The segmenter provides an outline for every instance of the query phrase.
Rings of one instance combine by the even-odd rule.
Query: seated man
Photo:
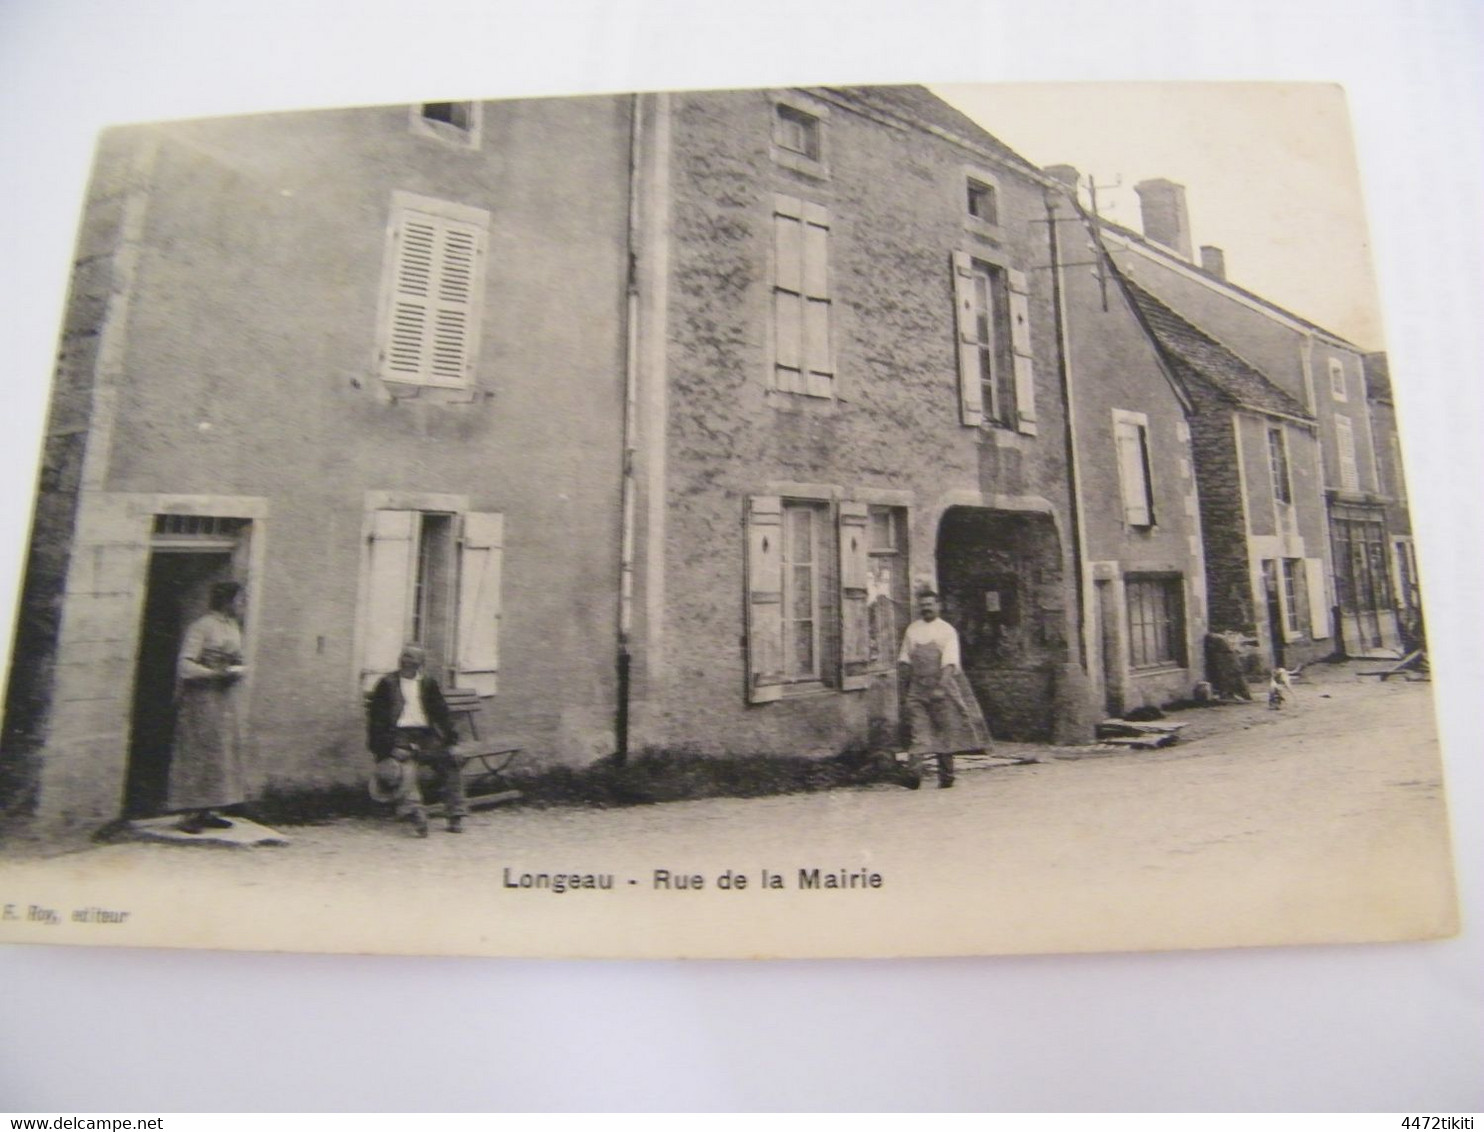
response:
[[[456,731],[439,685],[434,678],[422,672],[427,654],[419,645],[407,644],[400,650],[398,670],[380,678],[372,693],[368,710],[368,747],[378,761],[371,782],[371,795],[379,801],[395,803],[397,816],[411,822],[418,837],[428,836],[428,820],[418,779],[418,767],[428,767],[438,776],[450,833],[460,833],[466,809]]]

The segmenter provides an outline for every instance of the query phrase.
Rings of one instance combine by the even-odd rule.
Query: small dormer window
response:
[[[476,102],[429,102],[413,105],[411,116],[412,132],[423,137],[434,138],[460,148],[479,149],[481,119],[480,104]]]
[[[422,104],[422,117],[427,121],[444,123],[466,133],[471,128],[472,106],[468,102],[434,102]]]
[[[820,122],[818,118],[790,105],[777,104],[774,131],[774,142],[780,148],[800,155],[812,161],[820,161]]]
[[[969,177],[967,184],[967,211],[970,216],[987,224],[995,225],[999,223],[997,190],[995,186]]]

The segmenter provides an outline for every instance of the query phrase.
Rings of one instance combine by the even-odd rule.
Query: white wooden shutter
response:
[[[848,691],[865,689],[869,685],[870,649],[869,600],[869,510],[867,504],[847,501],[839,505],[839,558],[841,633],[841,688]]]
[[[749,501],[747,520],[747,603],[748,700],[753,703],[769,702],[781,698],[783,687],[782,627],[783,607],[782,580],[782,501],[778,496],[754,496]]]
[[[803,205],[797,198],[779,195],[775,199],[774,231],[775,383],[778,389],[787,392],[803,393],[806,389],[804,354],[804,256]]]
[[[805,203],[803,209],[803,243],[804,355],[807,393],[814,396],[827,397],[832,395],[835,369],[831,338],[831,300],[829,284],[828,254],[830,223],[827,210],[817,204]]]
[[[1033,360],[1029,310],[1028,280],[1023,272],[1007,269],[1008,301],[1016,407],[1016,426],[1019,432],[1030,435],[1037,435]]]
[[[1132,526],[1151,526],[1152,519],[1145,453],[1144,428],[1136,421],[1115,416],[1115,434],[1121,491],[1125,522]]]
[[[1328,639],[1332,634],[1330,605],[1325,583],[1325,574],[1323,560],[1319,558],[1305,558],[1304,563],[1311,621],[1311,635],[1315,640]]]
[[[461,387],[472,380],[477,337],[486,237],[484,225],[404,208],[395,215],[390,252],[388,294],[382,345],[382,375],[386,380]]]
[[[458,676],[459,688],[471,688],[482,696],[492,696],[496,693],[500,662],[500,571],[505,542],[505,519],[503,515],[472,512],[464,516],[464,537],[459,549]]]
[[[1334,420],[1336,435],[1341,489],[1358,493],[1360,485],[1353,429],[1349,418],[1336,413]]]
[[[377,510],[372,513],[372,524],[367,547],[367,581],[360,612],[362,645],[360,669],[363,690],[369,691],[379,677],[397,668],[398,657],[406,636],[411,606],[420,514],[414,511]]]
[[[982,375],[975,302],[972,260],[966,252],[956,251],[952,255],[952,272],[955,307],[961,422],[968,426],[980,426],[984,418]]]

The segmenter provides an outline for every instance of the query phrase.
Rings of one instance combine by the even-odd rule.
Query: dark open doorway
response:
[[[193,551],[156,549],[151,556],[135,673],[129,757],[124,803],[125,817],[144,817],[162,813],[166,804],[175,711],[175,681],[178,650],[186,627],[207,611],[210,585],[233,578],[233,553],[227,550]]]
[[[996,738],[1046,740],[1053,734],[1056,671],[1066,658],[1065,601],[1059,540],[1049,515],[956,506],[945,513],[938,533],[937,564],[945,617],[959,632],[964,669]]]

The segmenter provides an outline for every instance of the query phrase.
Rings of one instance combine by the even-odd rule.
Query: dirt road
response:
[[[878,787],[759,799],[723,799],[609,810],[508,808],[475,814],[464,834],[415,839],[392,821],[350,820],[286,829],[293,842],[284,848],[231,852],[124,843],[3,873],[7,902],[102,882],[138,881],[154,895],[134,898],[156,922],[155,940],[169,939],[168,908],[232,909],[201,913],[215,943],[300,946],[291,924],[267,930],[260,921],[285,905],[316,928],[310,946],[365,948],[372,938],[395,950],[538,950],[567,939],[574,954],[635,947],[641,952],[744,953],[936,952],[1110,949],[1404,937],[1446,931],[1452,911],[1446,823],[1427,684],[1362,680],[1350,669],[1315,669],[1283,712],[1256,703],[1187,712],[1189,740],[1169,749],[1146,752],[1043,748],[1035,766],[970,761],[953,790]],[[608,890],[558,894],[519,882],[543,874],[609,877]],[[880,875],[875,892],[809,891],[807,873]],[[718,886],[727,871],[748,878],[748,890]],[[388,907],[397,912],[375,931],[364,922]],[[673,878],[695,876],[702,882],[678,892]],[[777,892],[766,892],[764,872],[782,879]],[[52,903],[79,903],[81,890]]]

